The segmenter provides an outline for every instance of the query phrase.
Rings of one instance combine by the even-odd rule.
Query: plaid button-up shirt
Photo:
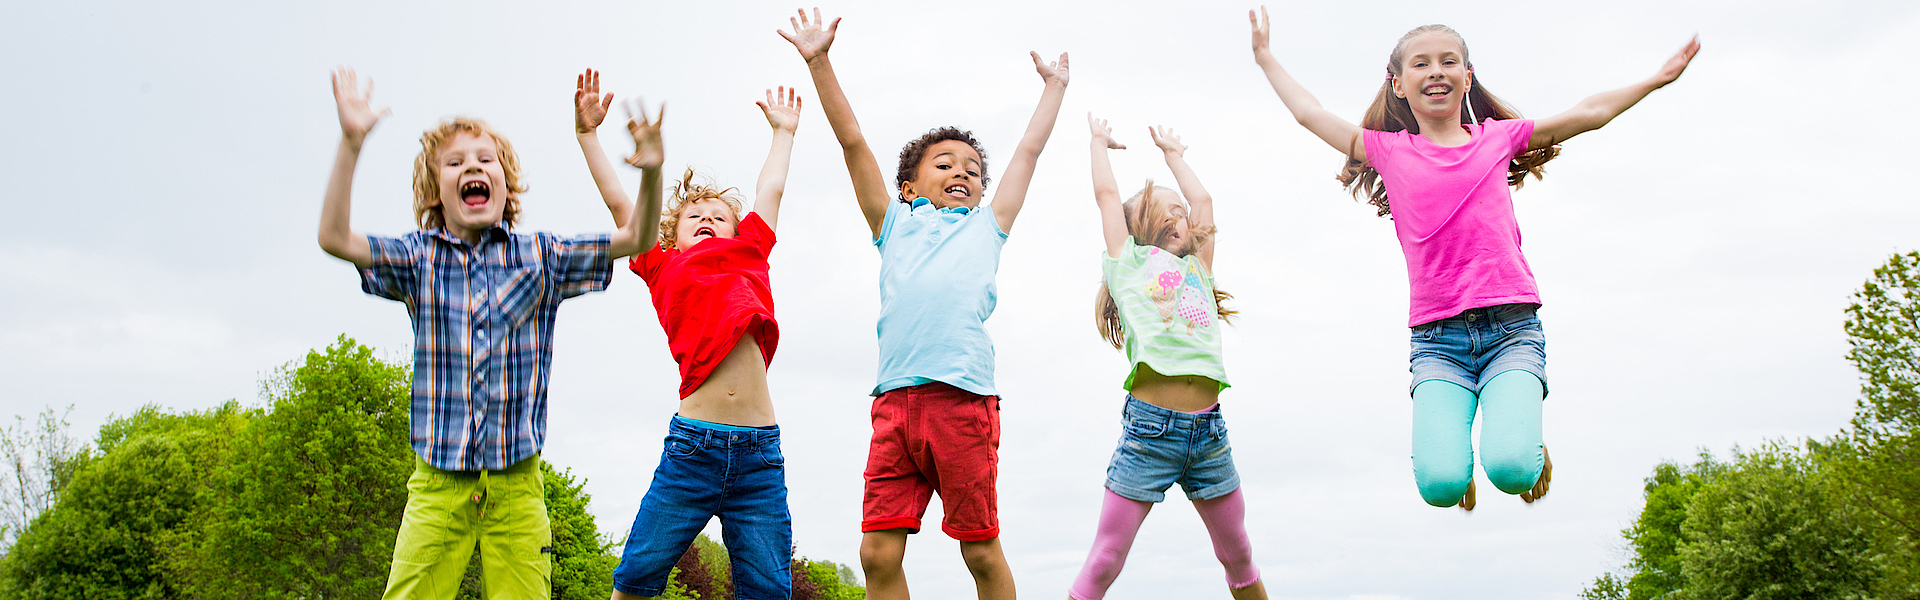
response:
[[[545,439],[546,390],[552,355],[553,325],[559,304],[564,299],[606,288],[612,273],[608,234],[564,239],[547,233],[515,234],[495,226],[478,245],[470,245],[442,229],[414,232],[399,238],[368,237],[373,264],[360,272],[364,292],[406,304],[414,329],[414,370],[410,417],[411,445],[416,454],[434,467],[454,471],[499,470],[538,453]]]

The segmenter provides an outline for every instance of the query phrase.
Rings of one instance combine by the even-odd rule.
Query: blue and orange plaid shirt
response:
[[[565,299],[606,288],[612,273],[608,234],[564,239],[547,233],[515,234],[495,226],[475,247],[441,229],[416,231],[400,238],[368,237],[373,264],[360,272],[365,293],[406,303],[415,334],[410,429],[412,449],[431,466],[450,471],[498,470],[539,453],[545,439],[546,391],[552,356],[553,327],[558,306]]]

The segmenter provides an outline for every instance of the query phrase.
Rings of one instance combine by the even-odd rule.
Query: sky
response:
[[[1174,127],[1221,220],[1214,273],[1242,316],[1224,332],[1230,388],[1221,397],[1242,478],[1255,560],[1274,599],[1567,598],[1628,558],[1620,533],[1640,511],[1642,481],[1658,462],[1837,433],[1849,420],[1859,390],[1841,327],[1849,297],[1889,254],[1920,248],[1920,193],[1904,179],[1920,150],[1885,132],[1920,96],[1907,56],[1920,36],[1920,6],[1910,2],[1631,2],[1606,4],[1374,2],[1273,5],[1273,54],[1332,111],[1357,121],[1378,86],[1391,45],[1409,28],[1440,21],[1463,33],[1482,84],[1535,118],[1649,76],[1696,32],[1704,48],[1684,76],[1605,127],[1567,142],[1545,177],[1514,193],[1528,257],[1542,290],[1549,354],[1545,438],[1556,464],[1551,495],[1531,506],[1487,489],[1472,515],[1422,504],[1410,473],[1405,270],[1390,224],[1338,189],[1339,156],[1292,121],[1250,58],[1244,2],[944,3],[848,2],[821,8],[843,20],[831,56],[884,172],[899,144],[936,125],[975,130],[998,177],[1042,90],[1026,52],[1071,53],[1071,87],[999,269],[999,309],[991,320],[1003,403],[1000,497],[1004,549],[1022,593],[1061,597],[1091,544],[1106,465],[1118,436],[1125,359],[1098,340],[1091,315],[1102,244],[1088,176],[1086,113],[1109,119],[1127,149],[1112,159],[1124,192],[1170,175],[1145,133],[1150,124]],[[760,2],[173,3],[85,1],[12,5],[0,27],[0,171],[10,230],[0,237],[0,418],[66,406],[80,435],[149,403],[177,411],[260,401],[260,380],[343,334],[404,361],[412,335],[403,306],[360,293],[354,269],[316,247],[317,213],[339,133],[327,72],[344,64],[375,80],[374,103],[394,109],[368,139],[356,174],[353,225],[362,232],[399,236],[412,228],[409,179],[419,132],[453,114],[486,118],[519,149],[527,183],[521,230],[579,234],[613,229],[570,131],[574,75],[595,67],[616,97],[666,101],[667,171],[693,166],[725,185],[750,185],[771,134],[753,102],[774,85],[798,86],[806,100],[771,266],[783,342],[769,375],[784,439],[795,539],[801,555],[857,565],[859,507],[875,364],[878,262],[802,60],[777,34],[795,6]],[[619,272],[607,292],[569,300],[558,321],[545,458],[585,479],[601,529],[623,533],[647,488],[676,399],[677,374],[642,282]],[[1175,494],[1149,517],[1109,598],[1225,597],[1224,577],[1191,504]],[[906,569],[917,598],[973,597],[955,542],[931,527],[910,540]],[[611,155],[628,151],[617,121],[600,130]]]

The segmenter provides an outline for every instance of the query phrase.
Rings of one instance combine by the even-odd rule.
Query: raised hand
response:
[[[755,103],[762,111],[773,128],[783,130],[791,134],[796,131],[799,120],[802,101],[795,90],[781,86],[778,91],[766,90],[766,100]]]
[[[831,24],[825,23],[820,14],[819,9],[815,6],[813,18],[809,20],[804,9],[798,10],[798,18],[789,18],[794,31],[790,34],[783,30],[779,31],[780,35],[795,46],[804,60],[811,61],[817,57],[825,55],[833,42],[840,18],[836,17]]]
[[[1107,149],[1126,149],[1125,145],[1118,143],[1112,136],[1112,132],[1105,119],[1097,119],[1089,112],[1088,121],[1093,141],[1103,142]]]
[[[1268,17],[1266,8],[1262,6],[1257,17],[1253,11],[1249,9],[1249,17],[1252,29],[1252,50],[1257,53],[1268,49],[1270,38],[1270,21]]]
[[[370,107],[369,102],[373,87],[372,79],[368,78],[365,94],[359,91],[357,74],[349,67],[341,67],[332,73],[332,84],[334,96],[336,100],[343,137],[356,149],[362,144],[366,136],[375,125],[391,111],[384,107],[376,111]]]
[[[1149,127],[1150,135],[1155,143],[1164,153],[1181,157],[1188,147],[1181,143],[1179,137],[1173,134],[1171,127],[1159,126]]]
[[[661,136],[661,125],[664,119],[664,102],[660,107],[654,118],[649,120],[641,100],[637,98],[625,107],[629,118],[627,127],[634,140],[636,149],[633,155],[627,158],[627,162],[634,167],[645,169],[659,169],[664,163],[664,148]]]
[[[1701,47],[1696,34],[1676,55],[1671,58],[1654,77],[1660,87],[1675,80],[1682,74],[1689,64],[1691,59],[1698,53]]]
[[[603,123],[615,96],[611,93],[606,93],[603,98],[600,93],[599,73],[588,68],[584,73],[577,77],[574,98],[576,132],[583,134],[592,132]]]
[[[1057,62],[1043,63],[1037,52],[1030,52],[1037,72],[1047,84],[1053,84],[1057,82],[1060,86],[1065,87],[1069,81],[1068,53],[1062,52]]]

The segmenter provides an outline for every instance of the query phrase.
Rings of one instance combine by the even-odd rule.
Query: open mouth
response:
[[[490,199],[490,186],[486,181],[476,180],[462,183],[459,189],[462,201],[467,207],[476,209],[485,205]]]
[[[945,188],[944,192],[953,197],[960,199],[964,199],[970,197],[971,192],[967,187],[961,184],[954,184]]]
[[[1430,98],[1440,98],[1450,94],[1453,88],[1450,85],[1442,83],[1430,84],[1424,88],[1422,94]]]
[[[717,237],[717,233],[712,227],[702,226],[696,230],[693,237],[697,238],[708,237],[708,238]]]

